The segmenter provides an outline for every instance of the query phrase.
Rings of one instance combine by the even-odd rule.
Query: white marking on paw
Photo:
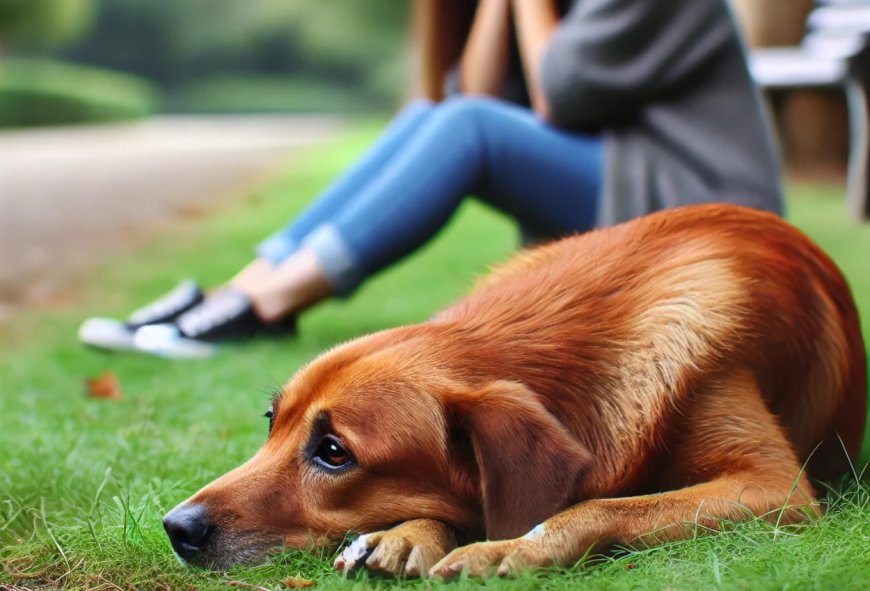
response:
[[[524,539],[534,540],[538,539],[543,536],[546,532],[545,523],[540,523],[522,537],[526,538]]]
[[[368,552],[367,540],[371,535],[365,534],[366,535],[361,535],[348,545],[341,554],[341,558],[345,561],[346,568],[353,568],[357,562],[363,558]]]

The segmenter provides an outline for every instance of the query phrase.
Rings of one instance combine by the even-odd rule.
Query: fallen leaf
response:
[[[299,576],[292,576],[285,579],[284,584],[287,588],[291,589],[308,588],[316,586],[316,582]]]
[[[87,396],[93,398],[109,400],[122,400],[124,396],[121,389],[119,380],[115,374],[111,372],[106,372],[95,378],[88,378],[84,380]]]

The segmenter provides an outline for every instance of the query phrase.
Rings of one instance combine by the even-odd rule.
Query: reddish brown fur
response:
[[[475,539],[516,537],[546,517],[545,537],[473,545],[457,550],[432,571],[443,576],[463,566],[476,574],[550,562],[571,563],[592,546],[619,543],[688,535],[683,524],[766,513],[787,505],[812,505],[814,492],[800,471],[806,461],[811,477],[828,478],[843,471],[847,463],[838,436],[853,459],[861,446],[866,412],[866,357],[855,306],[846,283],[832,261],[805,236],[773,215],[733,206],[709,205],[669,210],[617,226],[562,240],[523,254],[496,271],[470,295],[429,322],[367,336],[328,352],[298,373],[275,406],[275,428],[262,450],[248,463],[201,490],[189,501],[205,506],[221,534],[200,562],[221,565],[262,555],[263,549],[282,543],[299,547],[353,530],[369,532],[414,519],[443,522]],[[328,414],[330,428],[355,454],[359,467],[337,477],[312,468],[303,451],[316,415]],[[663,495],[625,497],[665,491]]]

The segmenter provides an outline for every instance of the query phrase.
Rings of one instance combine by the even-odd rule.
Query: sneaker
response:
[[[203,291],[194,280],[184,280],[170,292],[144,307],[133,312],[126,321],[107,318],[89,318],[79,328],[79,340],[84,344],[99,348],[118,351],[136,350],[134,337],[137,330],[147,325],[170,322],[203,301]]]
[[[115,319],[95,317],[85,320],[79,328],[78,337],[81,343],[100,349],[116,351],[131,351],[136,349],[134,341],[135,330],[130,329],[126,323]]]
[[[178,317],[174,323],[184,337],[209,342],[243,339],[252,337],[266,326],[255,313],[251,300],[247,295],[234,288],[226,288],[212,294],[201,303]]]
[[[135,332],[134,345],[137,350],[172,358],[207,357],[215,352],[214,343],[218,342],[247,339],[262,335],[292,334],[296,332],[295,315],[274,323],[263,322],[256,314],[248,296],[232,288],[225,288],[209,296],[200,304],[182,314],[172,323],[144,326]]]
[[[193,279],[187,279],[178,284],[173,290],[149,304],[133,312],[128,318],[125,324],[134,331],[142,326],[172,322],[181,315],[201,303],[204,299],[203,291]]]

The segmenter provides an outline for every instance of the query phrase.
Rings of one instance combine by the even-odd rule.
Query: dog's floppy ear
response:
[[[452,398],[447,404],[448,415],[455,431],[463,433],[471,444],[480,482],[487,536],[491,540],[511,538],[525,533],[535,525],[559,511],[574,492],[577,481],[591,460],[590,453],[568,433],[552,414],[547,411],[534,393],[522,384],[505,381],[496,381],[475,392]]]

